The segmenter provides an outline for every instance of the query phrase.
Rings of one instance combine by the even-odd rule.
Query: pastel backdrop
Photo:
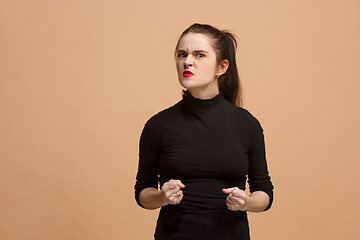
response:
[[[173,52],[179,34],[194,22],[207,23],[234,32],[239,38],[237,57],[245,98],[245,107],[259,119],[264,129],[269,169],[275,188],[275,198],[272,210],[261,214],[249,214],[252,239],[294,240],[311,239],[340,239],[355,240],[360,238],[358,229],[360,209],[359,178],[360,90],[360,0],[275,0],[175,1],[163,0],[147,1],[81,0],[64,1],[52,0],[16,1],[0,1],[0,239],[9,240],[152,239],[158,211],[143,210],[135,204],[133,189],[137,169],[139,137],[144,124],[149,117],[181,100],[181,88],[177,81]]]

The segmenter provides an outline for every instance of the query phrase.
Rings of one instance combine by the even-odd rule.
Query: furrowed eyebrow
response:
[[[194,50],[195,53],[209,53],[207,51],[203,50]]]
[[[192,52],[197,53],[209,53],[207,51],[203,50],[195,50]],[[184,50],[182,49],[180,49],[176,51],[178,52],[176,53],[188,53]]]

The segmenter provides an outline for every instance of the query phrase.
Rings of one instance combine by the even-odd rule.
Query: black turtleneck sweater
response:
[[[147,121],[140,138],[139,165],[135,187],[135,197],[140,207],[139,195],[142,190],[148,187],[158,188],[159,181],[161,186],[171,179],[179,179],[185,184],[183,200],[177,205],[168,205],[161,208],[154,238],[158,240],[214,239],[219,240],[242,239],[249,239],[249,230],[246,212],[228,210],[225,201],[227,195],[222,192],[222,188],[237,187],[244,190],[247,177],[251,192],[262,191],[268,194],[270,198],[270,202],[266,210],[270,208],[273,198],[273,187],[268,174],[265,152],[264,137],[262,127],[255,117],[243,108],[237,107],[225,99],[221,93],[211,99],[202,100],[185,93],[182,100],[173,106],[158,113]]]

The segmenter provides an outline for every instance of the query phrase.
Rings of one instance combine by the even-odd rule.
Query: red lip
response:
[[[183,72],[183,76],[186,77],[191,77],[195,74],[190,71],[190,70],[186,70]]]

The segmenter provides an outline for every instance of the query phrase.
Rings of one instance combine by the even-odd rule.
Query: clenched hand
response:
[[[247,203],[248,197],[246,193],[242,190],[237,187],[233,187],[233,188],[222,189],[222,191],[228,195],[225,201],[227,206],[229,210],[236,211],[246,211],[247,209]]]
[[[164,200],[167,204],[171,204],[174,205],[179,204],[183,197],[183,192],[184,191],[180,190],[186,186],[179,180],[175,180],[171,179],[171,180],[163,184],[162,188],[161,189],[164,199]]]

